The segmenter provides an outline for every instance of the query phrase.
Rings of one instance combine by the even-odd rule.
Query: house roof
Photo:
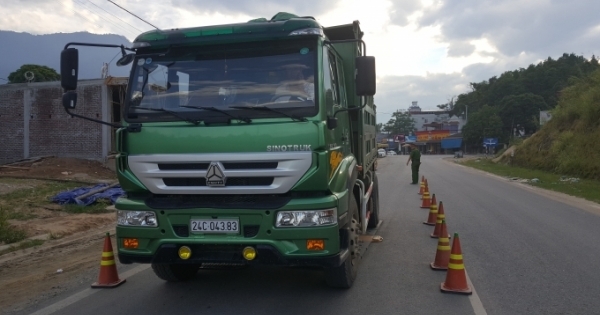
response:
[[[456,139],[460,138],[462,139],[463,137],[462,132],[458,132],[460,133],[457,133],[450,135],[444,139]]]

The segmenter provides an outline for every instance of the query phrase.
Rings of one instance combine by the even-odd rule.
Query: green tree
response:
[[[502,119],[499,117],[497,109],[487,105],[485,105],[478,111],[469,116],[469,121],[462,129],[463,137],[464,141],[471,147],[481,147],[484,138],[496,138],[502,136],[502,125],[503,127]]]
[[[392,118],[388,122],[388,123],[383,126],[383,130],[393,135],[400,134],[404,134],[406,135],[414,131],[415,127],[415,122],[411,115],[407,112],[400,112],[398,111],[392,114]]]
[[[452,97],[447,103],[436,105],[440,110],[445,110],[449,111],[453,110],[454,106],[454,97]]]
[[[23,83],[28,82],[25,75],[28,71],[33,73],[34,77],[32,82],[39,82],[56,81],[60,80],[60,75],[53,69],[47,66],[30,64],[25,64],[15,71],[9,74],[8,79],[9,83]]]
[[[513,128],[518,125],[524,127],[526,133],[531,134],[538,130],[535,121],[539,120],[539,111],[549,109],[549,107],[541,96],[530,93],[525,93],[518,95],[512,95],[504,97],[500,102],[499,107],[499,115],[503,122],[503,134],[510,136]]]
[[[530,93],[542,97],[549,109],[554,108],[563,89],[574,84],[573,78],[585,78],[600,67],[595,55],[589,60],[583,57],[572,54],[564,54],[556,60],[549,58],[535,65],[530,65],[526,68],[505,72],[499,76],[494,76],[485,81],[470,83],[471,91],[458,96],[450,114],[459,115],[468,107],[469,114],[474,113],[486,105],[493,107],[502,107],[501,101],[506,97]],[[511,128],[509,124],[505,129]]]

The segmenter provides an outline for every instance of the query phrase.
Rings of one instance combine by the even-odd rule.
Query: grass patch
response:
[[[74,204],[68,204],[63,206],[63,211],[74,214],[79,213],[97,214],[104,213],[113,212],[105,209],[111,204],[108,200],[98,199],[95,203],[88,206],[81,206]]]
[[[587,179],[581,179],[575,183],[567,181],[561,181],[561,176],[553,173],[539,170],[534,170],[521,167],[511,166],[492,162],[491,160],[482,159],[477,162],[477,160],[466,161],[462,164],[474,168],[505,177],[515,177],[525,179],[531,179],[535,178],[539,179],[539,183],[529,183],[530,185],[579,197],[595,202],[600,203],[600,181]]]
[[[31,207],[32,206],[40,206],[48,203],[53,196],[60,192],[74,189],[81,186],[81,184],[64,182],[54,182],[50,181],[34,187],[27,187],[2,195],[0,202],[0,206],[7,209],[12,209],[10,219],[23,219],[24,214],[19,214],[17,210]]]
[[[2,195],[0,199],[0,207],[7,210],[8,219],[23,220],[34,219],[36,215],[32,213],[31,208],[39,207],[42,208],[50,202],[52,197],[61,192],[71,190],[82,187],[81,183],[60,182],[48,181],[35,185],[24,185],[19,189]],[[83,207],[75,205],[67,205],[63,206],[63,211],[70,213],[102,213],[109,212],[105,210],[109,203],[99,200],[94,204],[89,206]]]
[[[25,231],[21,229],[11,225],[8,221],[9,218],[8,211],[0,207],[0,242],[7,244],[15,243],[22,240],[26,238],[27,236]]]
[[[41,245],[45,242],[42,240],[35,239],[33,240],[29,240],[19,243],[18,245],[12,246],[4,250],[0,251],[0,255],[1,255],[19,250],[23,250],[29,248]]]

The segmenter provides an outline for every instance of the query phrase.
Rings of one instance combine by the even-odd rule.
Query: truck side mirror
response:
[[[74,48],[66,48],[61,53],[61,63],[60,67],[61,71],[61,86],[65,91],[69,91],[76,90],[77,86],[78,76],[78,50]]]
[[[77,92],[75,91],[68,91],[63,94],[62,100],[63,106],[67,112],[72,109],[75,109],[77,100]]]
[[[116,65],[120,67],[123,66],[127,65],[132,62],[135,56],[135,54],[131,53],[123,56],[119,59],[116,61]]]
[[[376,94],[376,82],[375,59],[373,56],[360,56],[356,58],[355,64],[356,68],[356,76],[355,80],[356,86],[356,92],[357,96],[372,96]]]

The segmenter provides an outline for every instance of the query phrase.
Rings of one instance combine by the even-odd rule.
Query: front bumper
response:
[[[285,257],[279,253],[277,249],[270,245],[256,245],[257,254],[256,259],[249,261],[245,260],[242,255],[242,249],[247,245],[216,245],[212,244],[194,245],[188,245],[192,250],[192,256],[186,260],[179,259],[177,252],[180,245],[172,244],[162,244],[154,256],[123,253],[118,253],[119,261],[124,264],[137,263],[170,264],[190,264],[213,263],[222,263],[264,265],[299,266],[312,266],[328,268],[340,266],[348,257],[349,251],[345,248],[335,255],[315,257]]]

